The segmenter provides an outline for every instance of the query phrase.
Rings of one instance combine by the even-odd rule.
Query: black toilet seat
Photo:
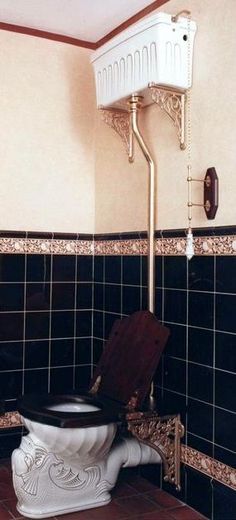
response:
[[[36,394],[21,397],[18,402],[18,411],[23,417],[40,423],[63,428],[82,428],[103,425],[115,422],[116,423],[122,422],[125,412],[125,407],[108,398],[94,397],[88,394],[82,395],[77,394],[57,395],[44,394],[40,395]],[[61,411],[48,409],[49,406],[64,404],[69,403],[81,404],[81,402],[97,407],[100,410],[84,412]]]

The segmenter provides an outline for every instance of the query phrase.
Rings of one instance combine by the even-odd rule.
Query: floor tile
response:
[[[204,520],[205,518],[204,516],[192,509],[187,506],[184,506],[176,508],[170,509],[169,508],[168,512],[170,516],[170,520],[174,519],[175,520]]]
[[[135,496],[131,497],[125,497],[121,499],[116,499],[115,502],[122,506],[124,509],[127,515],[136,514],[142,514],[154,511],[156,508],[156,504],[147,498],[140,494],[140,495]]]
[[[155,488],[154,490],[147,492],[149,493],[144,496],[146,496],[152,500],[161,507],[165,509],[177,507],[181,506],[184,504],[182,502],[173,496],[169,494],[162,490],[158,489]]]
[[[13,517],[11,516],[10,512],[6,510],[2,504],[0,504],[0,520],[12,520]]]

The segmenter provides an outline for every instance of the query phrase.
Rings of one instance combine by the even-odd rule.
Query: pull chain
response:
[[[191,53],[190,30],[190,20],[191,12],[188,15],[188,39],[187,54],[188,78],[187,101],[187,170],[188,174],[187,178],[188,186],[188,227],[187,236],[186,251],[186,255],[189,261],[194,255],[194,249],[192,229],[191,223],[192,221],[192,196],[191,191],[192,181],[191,170],[192,172],[191,161],[191,100]]]

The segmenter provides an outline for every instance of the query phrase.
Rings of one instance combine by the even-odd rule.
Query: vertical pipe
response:
[[[138,123],[138,111],[140,110],[142,97],[137,95],[133,94],[129,101],[131,130],[137,141],[142,151],[144,156],[148,163],[149,170],[148,197],[148,310],[153,313],[155,309],[155,263],[154,265],[155,259],[155,167],[154,162],[139,130]]]

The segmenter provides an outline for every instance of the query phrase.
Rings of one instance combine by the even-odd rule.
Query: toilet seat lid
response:
[[[149,391],[151,382],[160,359],[169,335],[169,329],[161,324],[151,312],[147,311],[137,311],[129,317],[115,321],[103,353],[98,364],[91,382],[90,388],[92,388],[96,381],[99,381],[98,394],[115,400],[124,405],[128,404],[133,397],[135,402],[135,408],[139,408]]]

